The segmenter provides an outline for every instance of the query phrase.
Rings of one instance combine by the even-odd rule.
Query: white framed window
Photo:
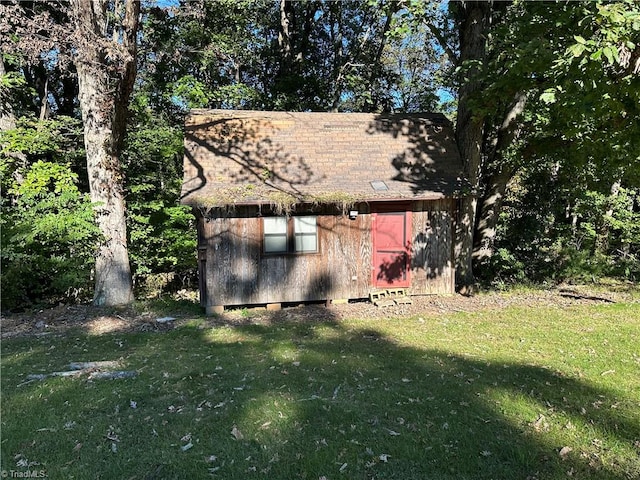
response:
[[[294,251],[302,253],[317,252],[317,218],[314,216],[305,216],[303,217],[294,217],[293,227],[294,233]]]
[[[318,239],[317,216],[297,216],[295,217],[263,217],[263,252],[266,254],[293,254],[318,253]]]
[[[288,250],[288,236],[287,219],[284,217],[267,217],[263,219],[263,237],[264,253],[286,253]]]

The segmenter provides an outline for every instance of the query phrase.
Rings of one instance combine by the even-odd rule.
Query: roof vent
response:
[[[389,189],[388,188],[387,184],[383,181],[372,181],[370,183],[374,191],[386,191]]]

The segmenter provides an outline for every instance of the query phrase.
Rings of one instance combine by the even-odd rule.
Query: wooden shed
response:
[[[330,301],[366,298],[374,288],[407,288],[412,295],[454,293],[454,241],[457,204],[464,187],[461,162],[454,139],[451,123],[441,114],[304,113],[216,110],[193,110],[186,120],[184,171],[182,202],[193,207],[197,217],[199,248],[198,254],[201,302],[208,312],[221,312],[225,306]]]

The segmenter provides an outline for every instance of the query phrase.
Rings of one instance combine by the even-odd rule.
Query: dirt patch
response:
[[[97,335],[115,332],[152,331],[164,331],[174,328],[174,324],[157,322],[161,315],[156,315],[152,312],[139,313],[133,307],[127,307],[120,309],[109,309],[82,304],[72,305],[61,305],[52,308],[18,314],[4,315],[0,318],[0,338],[4,339],[20,336],[39,336],[63,333],[71,329],[78,328],[86,330],[88,334]]]
[[[267,311],[263,308],[229,310],[217,318],[218,323],[274,323],[280,321],[327,321],[354,318],[380,319],[394,317],[422,316],[427,318],[457,312],[474,312],[482,310],[497,309],[512,306],[541,307],[549,306],[560,308],[576,305],[613,303],[635,301],[630,293],[613,291],[597,292],[584,287],[571,287],[538,290],[519,293],[484,293],[472,296],[455,295],[445,296],[428,295],[411,297],[412,303],[382,307],[378,307],[366,300],[328,306],[312,305],[284,308],[279,311]]]
[[[224,324],[267,324],[292,321],[313,322],[333,321],[349,318],[369,318],[373,320],[383,318],[416,316],[431,317],[458,312],[471,312],[515,306],[564,308],[574,305],[597,304],[638,301],[637,287],[603,290],[580,286],[567,286],[544,290],[533,290],[516,293],[484,293],[473,296],[452,295],[448,296],[413,296],[411,304],[377,307],[366,300],[328,306],[320,305],[304,305],[290,306],[278,311],[268,311],[264,308],[243,308],[229,309],[219,316],[206,318],[206,323],[212,326]],[[107,309],[86,305],[59,305],[52,308],[0,317],[0,337],[4,339],[20,336],[37,336],[59,334],[74,328],[84,329],[89,334],[97,335],[115,332],[155,331],[160,332],[170,330],[190,320],[193,316],[175,314],[175,320],[165,321],[166,315],[149,311],[141,313],[130,307],[119,309]]]

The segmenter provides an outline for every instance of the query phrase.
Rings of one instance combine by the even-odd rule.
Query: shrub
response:
[[[3,203],[1,242],[2,246],[2,291],[3,309],[24,307],[34,299],[57,298],[78,295],[88,289],[94,260],[94,251],[100,236],[99,231],[94,222],[93,208],[87,194],[80,192],[77,186],[78,179],[69,166],[50,162],[38,161],[26,169],[20,182],[14,180],[7,199]]]

